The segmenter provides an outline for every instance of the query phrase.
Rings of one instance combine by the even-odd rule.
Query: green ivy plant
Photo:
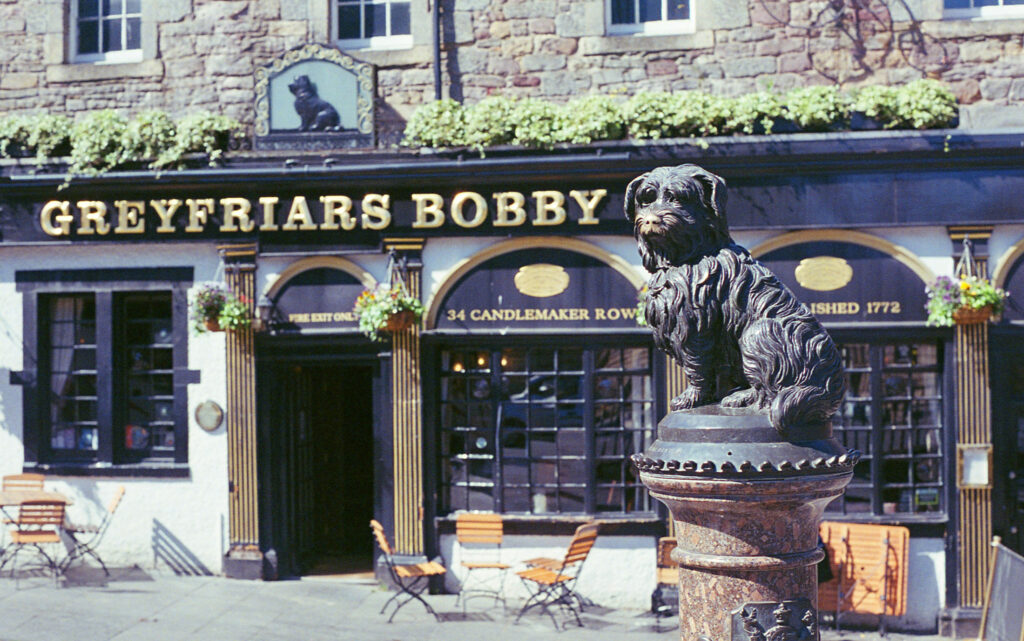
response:
[[[516,132],[516,123],[514,119],[514,113],[516,109],[516,101],[501,95],[494,95],[485,98],[473,105],[465,108],[464,113],[465,130],[463,135],[466,145],[482,153],[483,148],[511,144],[515,138]],[[457,137],[458,133],[454,133],[452,137]]]
[[[516,101],[511,117],[515,127],[515,133],[511,144],[532,148],[550,148],[556,144],[563,141],[560,137],[560,132],[564,130],[564,110],[554,104],[547,101],[535,98],[527,98]]]
[[[772,91],[760,91],[736,97],[732,102],[728,120],[725,127],[726,131],[745,134],[766,133],[771,133],[776,120],[786,118],[786,110],[782,98],[776,93]]]
[[[897,92],[896,113],[899,128],[916,129],[930,129],[950,127],[958,114],[956,96],[939,81],[930,79],[919,79],[899,88]]]
[[[465,110],[461,104],[449,98],[429,103],[417,109],[408,120],[405,130],[403,143],[407,146],[440,148],[465,146],[466,117]]]
[[[890,86],[871,85],[860,88],[852,95],[851,110],[855,112],[861,112],[867,117],[878,121],[886,128],[894,128],[899,124],[898,111],[898,104],[899,88]]]
[[[849,114],[849,99],[833,85],[800,87],[792,90],[785,96],[786,114],[805,131],[826,131],[847,126]]]
[[[625,121],[623,117],[620,101],[608,96],[595,94],[571,100],[566,104],[561,139],[567,142],[577,144],[587,144],[595,141],[622,139],[625,133]]]

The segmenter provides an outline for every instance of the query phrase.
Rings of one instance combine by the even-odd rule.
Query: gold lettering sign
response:
[[[798,283],[805,288],[817,291],[830,291],[837,290],[847,285],[853,277],[853,269],[844,258],[825,256],[816,257],[803,259],[795,269],[794,275]]]
[[[514,284],[518,291],[525,295],[540,298],[555,296],[565,291],[569,285],[570,279],[569,275],[561,266],[550,264],[534,264],[521,267],[514,277]]]

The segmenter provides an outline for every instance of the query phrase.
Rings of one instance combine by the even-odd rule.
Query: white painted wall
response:
[[[591,551],[584,563],[576,586],[578,592],[599,606],[620,609],[649,610],[651,594],[656,586],[656,539],[649,536],[603,536],[599,535]],[[505,536],[501,551],[501,560],[512,565],[503,578],[507,602],[523,602],[530,594],[515,572],[525,568],[522,561],[538,557],[560,558],[564,556],[572,536],[529,536]],[[465,570],[461,566],[462,550],[454,535],[441,536],[441,553],[448,571],[445,582],[448,591],[456,594],[465,578]],[[480,579],[474,577],[474,584]]]
[[[200,382],[189,386],[188,395],[190,477],[181,479],[104,477],[48,477],[47,486],[67,494],[74,501],[67,511],[72,520],[98,522],[119,485],[127,487],[124,499],[98,551],[108,565],[138,565],[149,570],[220,573],[227,533],[227,451],[225,426],[210,434],[197,426],[192,416],[197,403],[210,399],[226,408],[224,334],[189,335],[188,367],[200,371]],[[196,282],[220,279],[219,259],[214,245],[199,243],[134,247],[109,245],[104,248],[81,246],[18,247],[0,249],[0,357],[0,474],[20,473],[24,461],[22,387],[10,385],[8,372],[23,369],[22,324],[22,295],[14,290],[14,273],[19,270],[48,270],[98,268],[171,267],[193,266]]]

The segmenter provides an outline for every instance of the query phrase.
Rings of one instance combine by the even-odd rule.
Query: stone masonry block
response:
[[[177,22],[192,13],[192,0],[161,0],[155,4],[156,14],[156,20],[161,23],[166,22]]]
[[[555,38],[546,38],[540,41],[537,48],[540,53],[544,53],[562,55],[570,55],[576,52],[578,44],[576,39],[572,38]]]
[[[981,97],[986,100],[997,100],[1005,98],[1008,96],[1012,80],[1009,78],[985,78],[979,82]]]
[[[584,0],[570,3],[568,11],[562,12],[555,17],[556,33],[561,36],[566,37],[600,36],[604,34],[604,6],[602,0]]]
[[[38,86],[39,82],[39,78],[38,74],[21,72],[11,72],[0,75],[0,89],[10,90],[27,89]]]
[[[280,0],[280,11],[282,20],[306,20],[309,18],[308,11],[308,0]]]
[[[764,74],[768,74],[775,73],[777,65],[775,57],[768,56],[762,57],[743,58],[723,61],[722,66],[726,77],[736,78],[756,76]]]
[[[469,12],[455,12],[452,19],[453,25],[451,32],[451,36],[454,42],[459,44],[466,43],[470,43],[474,41],[473,17]]]
[[[646,70],[648,76],[656,76],[675,75],[678,71],[677,64],[672,60],[655,60],[647,63]]]
[[[702,14],[698,11],[696,18],[698,29],[729,29],[747,26],[751,23],[749,9],[747,0],[716,0],[713,6],[713,10],[706,11]]]
[[[540,35],[554,34],[556,31],[556,25],[554,19],[544,17],[546,18],[537,18],[529,20],[528,24],[530,33]]]
[[[552,17],[556,15],[556,3],[552,0],[519,0],[521,1],[505,3],[502,7],[502,12],[507,19],[521,18],[526,19],[542,17]]]
[[[495,21],[490,24],[489,28],[491,38],[500,39],[508,38],[511,33],[511,22],[506,20]]]
[[[491,0],[454,0],[454,11],[480,11],[488,9],[491,3]]]
[[[999,59],[1003,52],[1003,47],[1001,42],[997,40],[984,40],[979,42],[970,42],[962,43],[959,48],[960,54],[960,59],[966,62],[991,62]]]
[[[780,73],[793,72],[800,72],[810,70],[811,66],[810,61],[806,53],[791,53],[778,56],[778,70]]]
[[[289,37],[293,36],[304,37],[307,35],[307,22],[298,20],[269,21],[268,28],[268,36],[272,36]]]
[[[459,47],[456,53],[456,60],[458,67],[459,73],[484,73],[486,69],[488,55],[487,51],[478,50],[466,47]]]
[[[1012,81],[1010,86],[1008,95],[1011,100],[1019,101],[1024,99],[1024,78],[1017,78]]]
[[[525,72],[543,71],[553,71],[566,68],[567,61],[565,56],[561,55],[535,54],[523,56],[521,62],[521,66]]]

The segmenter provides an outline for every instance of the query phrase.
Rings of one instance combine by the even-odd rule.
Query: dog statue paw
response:
[[[659,168],[635,178],[627,187],[623,209],[632,224],[644,267],[651,273],[645,314],[657,347],[671,355],[682,367],[689,381],[701,381],[704,388],[694,399],[689,389],[672,401],[673,409],[716,403],[732,407],[755,407],[767,412],[771,424],[782,433],[790,427],[827,423],[841,405],[846,386],[840,352],[822,326],[777,277],[731,239],[726,218],[726,183],[722,178],[693,164]],[[724,400],[729,391],[741,389]]]

